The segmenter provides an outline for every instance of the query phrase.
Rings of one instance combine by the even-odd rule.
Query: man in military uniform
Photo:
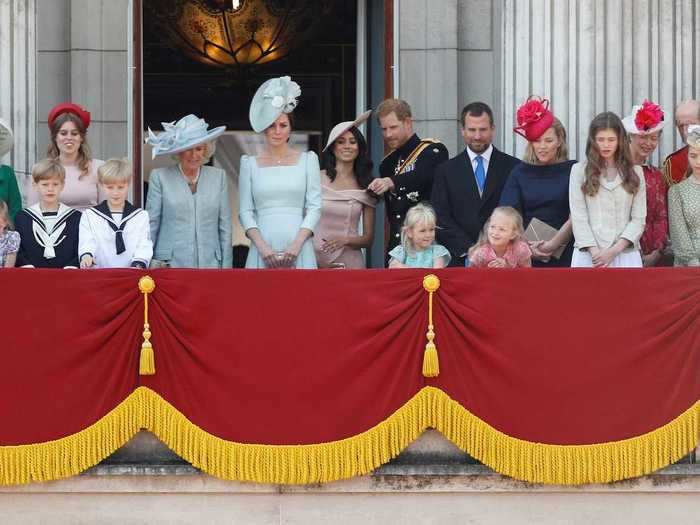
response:
[[[675,119],[677,128],[682,139],[683,147],[668,156],[665,161],[662,169],[665,181],[668,187],[685,179],[688,167],[688,146],[685,144],[687,136],[687,129],[689,125],[700,124],[700,101],[694,100],[688,100],[678,105],[675,114]]]
[[[414,133],[410,106],[405,101],[397,99],[387,99],[380,104],[375,111],[380,125],[386,146],[392,151],[384,158],[379,167],[380,177],[373,180],[368,189],[378,195],[385,196],[386,211],[389,227],[389,238],[386,244],[386,254],[400,243],[401,229],[407,210],[419,202],[430,200],[433,181],[433,175],[435,167],[449,158],[447,148],[436,139],[421,139]]]

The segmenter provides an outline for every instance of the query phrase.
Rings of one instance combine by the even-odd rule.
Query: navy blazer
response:
[[[464,266],[466,251],[477,241],[484,224],[498,205],[504,185],[511,171],[520,161],[516,158],[502,152],[494,148],[490,159],[483,196],[479,194],[472,166],[466,150],[436,168],[432,194],[432,202],[438,218],[438,228],[437,233],[438,243],[443,245],[449,250],[452,258],[449,266]]]

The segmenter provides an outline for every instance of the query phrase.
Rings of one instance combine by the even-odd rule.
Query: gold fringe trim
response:
[[[695,448],[698,443],[700,400],[669,423],[646,434],[623,440],[598,444],[576,445],[555,445],[530,442],[509,436],[497,430],[470,412],[443,392],[434,388],[431,396],[432,406],[427,410],[435,416],[435,424],[431,425],[461,449],[499,473],[527,482],[563,485],[576,485],[594,483],[606,483],[646,475],[676,462]]]
[[[569,485],[610,482],[649,474],[678,460],[696,446],[700,427],[700,401],[667,424],[646,434],[621,441],[587,445],[553,445],[530,442],[511,437],[493,428],[435,387],[425,387],[387,419],[365,432],[349,438],[326,443],[303,445],[272,445],[236,443],[216,437],[187,420],[183,414],[153,391],[140,386],[118,406],[95,424],[76,434],[51,442],[27,445],[0,447],[0,484],[9,485],[57,479],[77,474],[96,464],[127,442],[141,427],[152,431],[180,456],[205,472],[223,479],[278,484],[322,483],[366,474],[395,457],[429,427],[435,428],[463,450],[500,473],[529,482]]]
[[[233,480],[277,484],[301,484],[329,482],[367,474],[398,455],[426,429],[429,416],[426,412],[426,394],[424,388],[387,419],[367,431],[349,438],[320,444],[298,445],[279,445],[243,444],[224,440],[206,432],[186,419],[184,415],[153,391],[146,427],[159,437],[169,448],[196,467],[211,475],[228,480]]]
[[[142,389],[137,389],[116,407],[92,425],[79,432],[63,438],[41,443],[12,446],[0,446],[0,485],[15,485],[33,482],[49,481],[74,476],[97,464],[129,441],[140,429],[141,414],[149,396]]]

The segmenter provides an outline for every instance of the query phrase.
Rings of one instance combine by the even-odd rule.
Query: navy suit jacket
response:
[[[432,194],[432,202],[438,218],[437,241],[450,251],[452,258],[449,266],[464,266],[466,253],[469,247],[477,241],[484,224],[498,205],[504,185],[511,171],[520,161],[516,158],[499,151],[494,147],[490,160],[483,195],[479,194],[472,166],[466,150],[436,168]]]

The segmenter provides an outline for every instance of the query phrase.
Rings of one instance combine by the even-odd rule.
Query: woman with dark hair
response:
[[[81,211],[99,204],[104,198],[100,191],[97,176],[97,170],[105,162],[92,158],[87,139],[87,133],[91,120],[90,113],[76,104],[70,103],[63,103],[53,107],[48,116],[48,125],[50,132],[50,142],[47,153],[48,158],[58,160],[63,167],[66,175],[64,189],[61,194],[61,203]],[[38,203],[38,194],[31,189],[28,199],[28,204]]]
[[[297,106],[297,99],[301,94],[301,87],[289,77],[285,76],[268,80],[259,87],[254,96],[249,111],[249,118],[254,132],[263,134],[264,146],[257,156],[242,155],[239,174],[239,219],[251,243],[246,262],[246,268],[283,268],[314,269],[318,267],[311,239],[320,216],[321,205],[320,172],[318,157],[311,151],[300,152],[288,146],[292,128],[290,115]]]
[[[499,206],[511,206],[522,214],[525,226],[528,227],[533,219],[537,219],[558,230],[551,239],[529,244],[532,251],[532,266],[537,267],[570,267],[573,249],[569,202],[569,184],[570,172],[575,161],[568,160],[568,152],[566,131],[561,122],[552,114],[547,100],[531,96],[517,111],[518,126],[513,130],[529,141],[522,161],[514,168],[507,180],[502,193]]]
[[[571,267],[643,267],[640,252],[640,238],[644,232],[646,216],[646,191],[644,175],[640,167],[634,165],[625,129],[619,117],[609,111],[596,116],[590,124],[586,150],[586,161],[575,164],[571,171],[569,195],[575,246]]]
[[[366,111],[354,121],[343,122],[335,126],[329,135],[328,141],[323,153],[321,170],[322,203],[321,218],[315,231],[314,246],[319,267],[324,268],[345,268],[358,269],[366,267],[361,249],[371,247],[373,239],[376,199],[367,192],[367,188],[372,179],[372,162],[369,157],[366,141],[358,127],[370,117],[372,111]],[[361,233],[357,230],[361,221],[362,227]]]

